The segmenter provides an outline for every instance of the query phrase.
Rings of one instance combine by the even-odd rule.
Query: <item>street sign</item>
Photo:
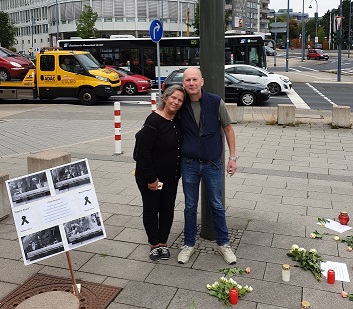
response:
[[[162,37],[163,33],[163,28],[162,24],[160,20],[153,20],[151,23],[149,31],[152,41],[156,43],[159,42]]]

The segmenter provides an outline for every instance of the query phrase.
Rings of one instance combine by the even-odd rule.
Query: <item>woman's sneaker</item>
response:
[[[170,257],[170,252],[168,248],[169,247],[164,246],[160,246],[159,248],[160,252],[160,258],[163,260],[168,260]]]
[[[160,257],[160,252],[158,247],[153,247],[155,248],[151,248],[151,250],[149,256],[152,261],[159,261],[161,256]]]

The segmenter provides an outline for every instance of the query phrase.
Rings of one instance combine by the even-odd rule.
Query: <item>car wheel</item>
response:
[[[281,88],[279,84],[274,82],[273,82],[269,84],[268,85],[269,90],[271,94],[271,95],[275,95],[281,92]]]
[[[240,102],[242,105],[249,106],[254,105],[256,102],[256,97],[254,93],[246,91],[240,95]]]
[[[86,89],[81,90],[79,94],[79,100],[81,104],[89,106],[89,105],[93,105],[95,104],[97,100],[96,96],[95,91],[89,88],[84,88]]]
[[[307,60],[310,60],[310,58],[311,57],[307,56]]]
[[[128,95],[133,95],[137,93],[137,88],[135,84],[131,83],[126,83],[124,86],[124,93],[126,93]]]
[[[11,77],[9,73],[6,69],[0,69],[0,81],[7,81],[11,80]]]
[[[316,60],[320,60],[320,57],[316,57]]]

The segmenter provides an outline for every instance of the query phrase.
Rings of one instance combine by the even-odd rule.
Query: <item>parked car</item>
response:
[[[270,56],[274,56],[276,53],[276,52],[272,47],[267,45],[266,47],[265,45],[266,55]]]
[[[3,47],[0,47],[0,81],[8,81],[12,79],[23,79],[26,75],[29,69],[36,68],[32,61]]]
[[[291,90],[292,84],[288,78],[288,77],[270,72],[264,69],[249,65],[236,64],[232,65],[225,65],[225,72],[229,73],[233,75],[239,79],[249,82],[257,82],[263,85],[268,87],[271,95],[275,95],[281,92],[287,92]]]
[[[137,74],[123,68],[119,67],[110,66],[106,66],[114,69],[118,72],[121,82],[121,86],[122,92],[128,95],[134,95],[138,93],[146,93],[151,91],[152,89],[152,81],[148,78],[142,75]]]
[[[327,60],[329,59],[329,55],[325,53],[322,49],[309,49],[307,55],[307,59],[309,60],[311,59],[320,60],[322,59]]]
[[[257,103],[263,102],[268,100],[270,96],[270,93],[267,87],[257,83],[247,82],[242,81],[227,73],[225,73],[225,102],[230,103],[234,103],[236,102],[242,105],[251,106]],[[183,69],[176,70],[170,73],[166,78],[162,84],[162,91],[163,91],[173,84],[177,84],[182,85],[182,81],[183,75],[185,68],[181,68]]]

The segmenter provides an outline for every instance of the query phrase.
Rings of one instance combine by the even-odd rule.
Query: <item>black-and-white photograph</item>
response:
[[[48,183],[47,176],[45,172],[42,172],[35,174],[11,181],[8,184],[12,202],[13,202],[14,206],[18,206],[32,202],[35,200],[41,199],[51,195],[50,190]]]
[[[96,239],[103,238],[104,234],[101,219],[98,212],[90,215],[73,220],[64,224],[64,227],[67,239],[68,244],[70,249],[81,246]]]
[[[60,193],[70,191],[70,189],[75,189],[80,186],[90,184],[90,178],[87,166],[86,161],[80,161],[75,163],[66,165],[52,170],[51,171],[53,182],[56,193]]]
[[[36,260],[43,258],[48,257],[57,253],[64,251],[64,248],[60,231],[59,226],[56,226],[43,230],[21,237],[22,244],[26,262],[29,263]]]

